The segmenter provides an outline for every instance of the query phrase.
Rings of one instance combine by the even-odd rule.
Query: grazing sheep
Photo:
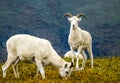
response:
[[[82,55],[77,53],[76,51],[74,56],[72,52],[73,51],[69,51],[65,53],[64,58],[74,58],[72,57],[77,58],[78,56],[79,59],[83,59],[83,56]]]
[[[35,37],[30,35],[23,34],[20,34],[13,36],[9,38],[6,44],[8,55],[7,60],[3,66],[2,65],[3,77],[4,78],[6,77],[6,73],[9,66],[12,64],[13,69],[15,77],[18,78],[19,78],[19,75],[17,65],[20,60],[23,61],[33,61],[37,66],[37,67],[39,70],[41,74],[43,79],[45,78],[45,73],[43,67],[43,65],[46,65],[51,64],[57,68],[59,69],[60,76],[63,77],[67,78],[71,73],[73,69],[73,63],[71,62],[67,62],[62,59],[57,53],[54,49],[49,41],[45,39]]]
[[[71,25],[70,26],[70,31],[68,39],[68,42],[70,46],[70,48],[73,53],[73,56],[74,54],[75,56],[74,51],[76,48],[78,50],[78,54],[82,54],[83,58],[82,68],[80,69],[79,69],[77,65],[76,69],[81,70],[82,69],[84,69],[86,61],[86,55],[84,51],[86,48],[89,55],[90,55],[91,63],[91,68],[93,68],[93,60],[92,45],[92,38],[89,32],[86,31],[81,29],[78,25],[78,22],[82,21],[81,20],[80,16],[81,18],[81,16],[85,17],[85,15],[81,13],[80,13],[76,16],[71,15],[73,14],[67,13],[63,16],[68,16],[68,21],[69,21]],[[72,59],[72,62],[74,62],[74,56]]]
[[[79,64],[79,59],[83,59],[83,56],[82,55],[77,53],[78,52],[74,52],[75,55],[74,56],[72,51],[68,51],[67,53],[66,51],[66,55],[65,53],[64,58],[74,58],[72,57],[76,58],[76,67],[77,69],[79,65],[78,62]]]

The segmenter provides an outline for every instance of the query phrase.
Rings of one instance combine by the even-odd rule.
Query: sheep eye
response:
[[[66,71],[66,75],[67,74],[70,72]]]

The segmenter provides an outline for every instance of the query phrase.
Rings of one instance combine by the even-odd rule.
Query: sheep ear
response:
[[[69,20],[67,21],[70,21],[70,17],[66,18]]]
[[[67,62],[64,67],[65,69],[67,66]]]
[[[79,18],[79,23],[82,19],[83,18]]]

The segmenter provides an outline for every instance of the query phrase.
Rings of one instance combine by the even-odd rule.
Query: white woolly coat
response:
[[[53,48],[51,44],[48,40],[44,39],[41,39],[30,35],[26,35],[24,34],[22,35],[16,35],[11,37],[7,42],[7,46],[8,56],[9,54],[8,58],[15,58],[19,56],[20,60],[31,60],[35,57],[45,64],[46,64],[46,65],[50,63],[59,68],[60,66],[61,68],[61,63],[62,65],[65,61],[62,59],[61,58],[56,52]]]
[[[86,31],[81,29],[79,27],[74,30],[71,30],[72,29],[71,27],[70,32],[68,39],[68,42],[70,46],[72,46],[73,49],[77,49],[80,45],[82,45],[82,49],[86,49],[84,48],[88,47],[88,44],[89,46],[91,42],[92,44],[92,38],[89,32]]]

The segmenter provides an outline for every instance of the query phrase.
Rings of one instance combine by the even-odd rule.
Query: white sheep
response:
[[[78,56],[79,59],[83,59],[83,56],[82,55],[77,53],[78,52],[74,52],[75,54],[74,56],[72,52],[73,51],[69,51],[65,53],[64,58],[73,58],[73,57],[77,59]]]
[[[88,53],[90,56],[91,62],[91,66],[93,69],[93,60],[92,45],[92,38],[89,32],[86,31],[81,29],[78,25],[78,22],[82,21],[81,20],[80,16],[81,18],[81,16],[85,17],[85,15],[81,13],[80,13],[76,16],[71,15],[73,14],[67,13],[63,16],[68,16],[68,21],[69,21],[71,25],[70,26],[70,31],[68,39],[68,42],[70,46],[70,48],[73,53],[73,56],[74,54],[75,56],[74,51],[76,48],[78,50],[78,54],[82,54],[83,57],[82,68],[79,69],[78,63],[76,63],[76,69],[80,70],[83,69],[84,69],[86,61],[87,58],[85,57],[87,57],[84,51],[86,48]],[[72,59],[72,62],[74,62],[74,56]]]
[[[45,39],[35,37],[30,35],[24,34],[20,34],[13,36],[9,38],[6,44],[8,54],[7,61],[5,63],[2,67],[3,74],[3,78],[7,77],[6,76],[6,73],[9,66],[12,64],[13,69],[15,77],[18,78],[19,78],[19,75],[17,65],[19,61],[33,61],[37,66],[37,67],[39,70],[41,74],[43,79],[45,78],[45,73],[43,67],[45,65],[51,64],[59,69],[60,76],[63,77],[67,78],[71,73],[73,69],[73,63],[71,62],[67,62],[62,59],[57,53],[54,49],[49,41]]]
[[[64,58],[75,58],[76,60],[76,68],[79,64],[77,63],[79,63],[79,59],[82,59],[83,61],[83,56],[82,55],[77,53],[78,52],[74,52],[75,55],[74,56],[72,51],[69,51],[65,53]]]

